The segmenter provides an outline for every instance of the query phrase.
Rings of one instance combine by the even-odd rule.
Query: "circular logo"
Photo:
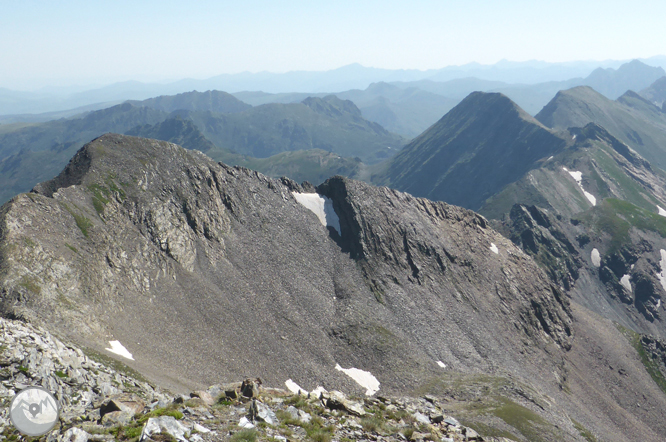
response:
[[[29,387],[22,390],[14,397],[10,406],[10,418],[16,429],[25,435],[30,436],[40,436],[48,432],[54,427],[58,420],[59,414],[59,408],[58,403],[54,396],[46,390],[40,387]]]

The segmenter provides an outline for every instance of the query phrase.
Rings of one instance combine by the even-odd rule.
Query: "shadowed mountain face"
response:
[[[252,107],[252,106],[241,101],[232,95],[222,91],[211,90],[204,92],[199,92],[195,91],[174,95],[161,96],[141,101],[133,101],[132,104],[139,106],[143,106],[167,112],[172,112],[177,110],[208,111],[218,113],[230,113],[241,112]]]
[[[408,144],[397,156],[389,161],[385,170],[373,177],[373,181],[416,195],[463,206],[472,209],[478,209],[486,199],[505,186],[517,180],[534,167],[537,160],[556,153],[565,147],[566,142],[526,113],[505,96],[478,92],[470,95],[428,130]]]
[[[666,114],[654,105],[634,92],[629,91],[623,95],[616,101],[610,100],[592,89],[587,87],[579,87],[559,92],[543,110],[535,117],[546,126],[557,129],[565,129],[569,127],[582,127],[591,122],[598,124],[610,132],[613,136],[626,143],[654,165],[662,168],[666,168],[666,132]]]
[[[402,391],[463,382],[471,388],[489,382],[508,383],[506,404],[520,404],[543,418],[538,423],[505,427],[525,437],[535,433],[545,441],[579,440],[569,415],[606,439],[657,440],[662,437],[666,396],[650,385],[652,381],[629,356],[634,351],[614,327],[590,317],[586,310],[571,305],[533,260],[488,226],[486,220],[472,211],[337,177],[316,188],[320,195],[293,196],[305,190],[291,180],[273,180],[244,168],[231,168],[169,143],[118,135],[105,135],[82,148],[58,177],[5,204],[0,212],[0,290],[3,316],[22,317],[103,353],[110,340],[119,340],[135,357],[128,364],[161,383],[178,389],[257,375],[269,385],[281,386],[289,377],[308,390],[318,386],[364,392],[334,366],[366,369],[379,379],[381,392]],[[609,364],[622,367],[631,377],[595,369],[594,351],[603,347]],[[332,208],[321,219],[298,201],[325,201],[329,197]],[[640,391],[643,408],[620,406]]]
[[[648,87],[640,92],[641,96],[650,101],[658,107],[662,108],[663,112],[664,103],[666,102],[666,75],[657,80],[652,84]]]

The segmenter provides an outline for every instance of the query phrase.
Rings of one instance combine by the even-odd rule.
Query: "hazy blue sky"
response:
[[[104,83],[124,79],[163,80],[187,77],[206,78],[222,73],[303,70],[326,70],[357,62],[371,67],[428,69],[473,62],[491,64],[503,59],[522,61],[533,59],[551,61],[626,59],[666,54],[666,1],[575,0],[541,1],[537,0],[377,1],[204,1],[92,0],[80,1],[0,1],[0,88],[73,82]]]

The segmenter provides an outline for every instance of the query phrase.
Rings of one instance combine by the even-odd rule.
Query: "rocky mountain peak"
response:
[[[505,186],[517,180],[536,165],[537,161],[561,151],[568,144],[563,138],[541,124],[502,94],[474,92],[428,130],[408,144],[400,153],[390,160],[386,171],[376,177],[376,181],[416,195],[463,206],[477,211],[487,198]]]

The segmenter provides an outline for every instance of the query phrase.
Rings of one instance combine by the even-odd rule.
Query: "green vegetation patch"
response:
[[[36,278],[32,276],[24,275],[18,285],[22,287],[31,292],[39,295],[41,292],[41,288]]]
[[[87,238],[89,238],[89,230],[93,225],[90,219],[89,219],[83,215],[79,214],[75,212],[66,204],[62,203],[65,209],[72,215],[75,220],[77,226],[81,231],[83,235]]]
[[[103,184],[91,184],[87,186],[88,189],[92,195],[92,199],[93,205],[97,213],[101,215],[103,212],[105,207],[115,195],[118,200],[123,201],[126,197],[125,191],[116,185],[114,180],[116,176],[112,174],[108,175]]]
[[[608,198],[579,216],[578,221],[590,227],[598,234],[604,232],[608,234],[611,238],[609,254],[617,251],[624,245],[630,242],[629,230],[633,227],[642,230],[654,231],[666,239],[666,218],[625,201],[612,198]]]
[[[480,374],[467,374],[450,372],[431,379],[415,391],[414,395],[434,394],[457,398],[447,403],[448,412],[456,417],[463,425],[472,428],[483,436],[494,437],[504,437],[514,440],[523,440],[517,435],[521,435],[527,440],[534,442],[562,439],[562,431],[534,411],[507,397],[513,391],[522,396],[531,397],[536,406],[541,406],[538,392],[527,385],[521,384],[503,377]]]
[[[73,246],[67,243],[65,243],[65,246],[71,250],[75,253],[79,254],[78,253],[78,249],[77,249]]]
[[[603,143],[597,143],[601,151],[598,151],[593,154],[594,159],[598,162],[601,167],[625,194],[627,200],[631,201],[636,205],[647,210],[655,210],[657,201],[642,188],[636,181],[629,177],[623,169],[616,161],[611,154],[612,148]],[[604,183],[604,188],[607,187]]]
[[[137,420],[138,423],[142,425],[147,422],[148,419],[151,418],[163,416],[170,416],[175,418],[179,420],[183,418],[183,413],[176,408],[178,407],[174,404],[172,404],[164,408],[158,408],[144,415]]]
[[[654,361],[649,353],[647,352],[642,343],[640,334],[617,323],[615,324],[618,329],[629,341],[639,354],[641,360],[647,371],[655,382],[666,395],[666,379],[663,373],[659,370],[659,366],[658,362]]]
[[[585,438],[588,442],[597,442],[597,440],[595,436],[586,428],[581,424],[573,419],[571,419],[572,422],[574,426],[581,436]]]
[[[231,437],[231,441],[236,442],[254,442],[257,440],[258,434],[255,429],[244,429],[237,432]]]

